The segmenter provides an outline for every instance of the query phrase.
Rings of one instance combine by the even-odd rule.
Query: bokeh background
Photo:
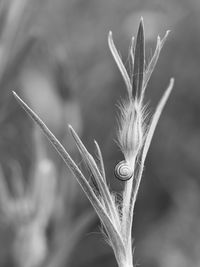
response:
[[[98,140],[103,153],[108,182],[113,191],[121,192],[124,183],[117,181],[113,174],[114,165],[123,157],[115,142],[116,138],[118,103],[119,99],[125,95],[125,86],[108,48],[107,41],[108,31],[112,30],[115,42],[128,68],[128,53],[131,37],[136,34],[140,16],[144,18],[146,38],[147,60],[154,52],[157,35],[164,36],[167,29],[171,30],[147,89],[146,100],[153,111],[171,77],[175,77],[175,86],[159,122],[146,162],[146,166],[137,201],[133,228],[134,248],[134,262],[144,267],[200,267],[200,261],[200,90],[199,86],[200,68],[200,0],[195,0],[83,0],[0,0],[0,179],[0,266],[39,267],[64,267],[117,266],[110,247],[105,243],[100,227],[99,221],[71,173],[63,164],[54,150],[16,102],[11,93],[13,89],[37,112],[81,166],[81,161],[66,125],[70,123],[76,129],[91,153],[94,149],[93,140]]]

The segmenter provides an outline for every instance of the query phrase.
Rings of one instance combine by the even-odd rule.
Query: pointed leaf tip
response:
[[[108,36],[108,38],[112,38],[112,31],[109,31]]]
[[[143,79],[145,64],[145,47],[144,28],[143,19],[141,18],[136,39],[135,49],[134,54],[134,60],[133,75],[132,94],[133,98],[141,97],[140,96],[143,85]]]
[[[138,29],[137,37],[138,39],[138,36],[143,36],[144,38],[144,22],[142,16],[140,22]]]
[[[144,29],[144,21],[143,16],[141,16],[140,21],[140,25],[143,26]]]
[[[144,38],[144,22],[143,17],[141,17],[138,29],[138,31],[137,35],[141,34],[141,36],[142,34]]]
[[[15,98],[17,98],[17,95],[15,91],[13,89],[12,93]]]
[[[72,125],[70,124],[68,124],[68,127],[70,130],[73,129]]]
[[[15,98],[22,107],[23,107],[24,102],[23,101],[18,95],[15,91],[12,91],[12,93]]]

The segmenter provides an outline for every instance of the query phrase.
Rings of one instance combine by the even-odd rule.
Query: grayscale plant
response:
[[[69,125],[69,129],[85,164],[90,173],[90,179],[86,178],[80,169],[62,145],[51,132],[40,118],[20,98],[14,91],[13,94],[23,108],[39,126],[46,135],[75,176],[93,206],[101,221],[105,229],[107,239],[113,250],[119,267],[133,267],[132,228],[134,208],[142,175],[145,160],[155,129],[160,116],[174,84],[174,80],[171,79],[169,85],[161,99],[152,117],[148,116],[147,109],[143,102],[146,87],[157,62],[159,55],[168,34],[168,31],[163,39],[157,38],[157,43],[155,51],[150,61],[146,67],[145,58],[145,44],[143,20],[141,19],[137,35],[136,40],[132,39],[130,50],[131,72],[129,76],[114,44],[111,31],[108,38],[109,47],[126,85],[127,93],[127,99],[121,104],[120,111],[120,126],[118,134],[118,140],[121,150],[124,155],[124,160],[118,164],[115,169],[116,177],[124,181],[124,188],[120,202],[114,193],[110,191],[106,179],[102,154],[98,143],[94,141],[98,156],[96,160],[88,151],[72,127]]]
[[[57,171],[53,162],[48,157],[39,137],[35,135],[36,158],[32,174],[30,183],[25,182],[20,165],[13,162],[10,163],[12,174],[12,184],[14,195],[10,190],[3,172],[0,166],[0,208],[1,220],[6,224],[12,227],[15,234],[12,246],[12,256],[17,267],[38,267],[43,263],[48,253],[48,243],[46,235],[46,230],[55,208],[56,191],[57,183]]]

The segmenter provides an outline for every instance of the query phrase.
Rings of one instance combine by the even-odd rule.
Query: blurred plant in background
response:
[[[17,169],[15,165],[11,164],[12,174],[12,185],[14,189],[13,195],[9,189],[2,171],[1,174],[1,182],[0,191],[1,199],[0,203],[1,209],[1,218],[6,224],[11,225],[15,232],[15,235],[13,245],[13,253],[15,261],[19,267],[27,266],[28,267],[35,267],[40,265],[47,255],[48,249],[46,234],[46,230],[53,213],[55,202],[57,173],[54,165],[46,155],[39,136],[35,137],[35,141],[37,157],[36,157],[34,170],[31,179],[30,184],[26,185],[24,181],[20,167]]]
[[[76,189],[72,182],[67,183],[67,192],[64,194],[59,194],[58,185],[58,172],[54,163],[48,157],[42,137],[38,131],[35,130],[34,141],[36,152],[35,162],[30,183],[26,184],[24,183],[20,166],[13,164],[11,165],[12,173],[12,181],[13,193],[9,190],[8,185],[1,169],[0,192],[0,211],[2,223],[8,225],[14,230],[13,255],[15,263],[20,267],[35,267],[40,266],[45,260],[47,266],[61,266],[69,261],[71,253],[79,240],[84,230],[93,222],[94,216],[91,212],[85,212],[83,217],[79,216],[75,221],[73,212],[76,201]],[[57,230],[55,234],[51,234],[50,241],[47,234],[47,230],[52,220],[54,223],[54,228]],[[63,217],[64,210],[61,210],[66,200],[68,205],[63,207],[67,209],[67,216]],[[62,198],[65,194],[66,199]]]

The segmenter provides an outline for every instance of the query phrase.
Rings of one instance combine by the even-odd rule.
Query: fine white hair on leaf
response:
[[[118,134],[118,141],[121,149],[127,161],[131,161],[131,158],[135,158],[140,148],[142,147],[143,137],[145,130],[145,124],[144,122],[146,117],[145,113],[145,109],[135,103],[136,102],[130,101],[123,101],[119,107],[120,109],[119,127]]]

